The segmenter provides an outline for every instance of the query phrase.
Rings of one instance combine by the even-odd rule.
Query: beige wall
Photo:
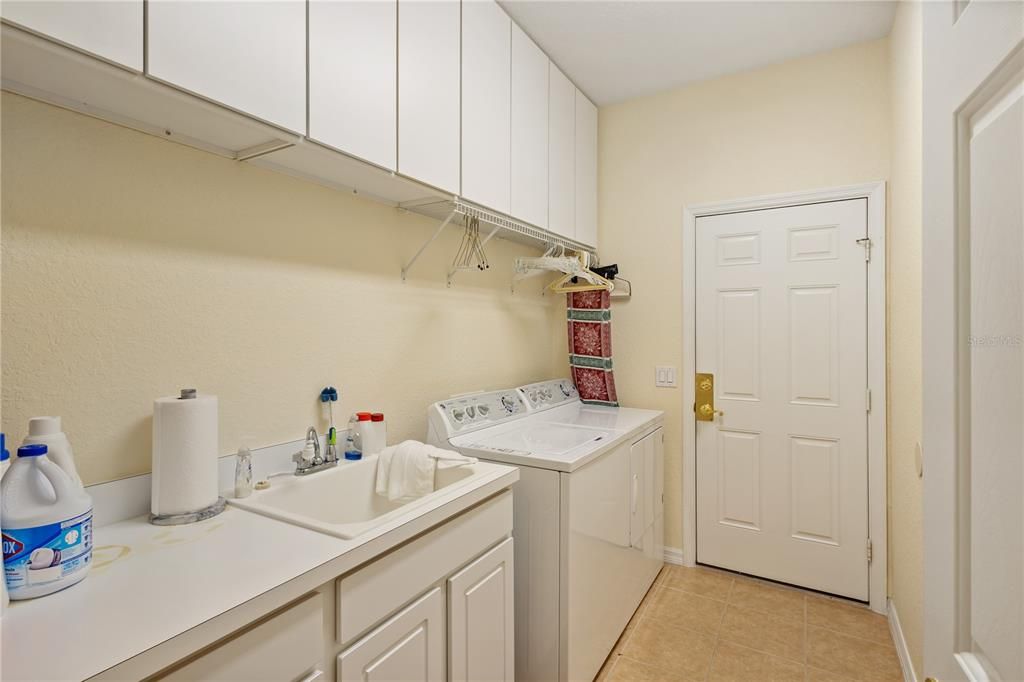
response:
[[[633,281],[633,299],[615,304],[613,325],[617,386],[623,403],[666,411],[666,544],[679,548],[682,541],[681,492],[681,424],[684,406],[692,404],[692,396],[683,396],[678,389],[654,388],[654,365],[682,366],[681,298],[682,208],[689,204],[882,180],[889,176],[889,94],[887,41],[883,39],[606,107],[600,110],[600,237],[602,260],[619,263],[623,276]]]
[[[260,445],[300,438],[309,424],[324,425],[316,396],[327,382],[341,389],[338,421],[357,408],[385,411],[391,438],[424,437],[426,405],[456,392],[510,386],[565,374],[564,303],[561,297],[541,297],[537,283],[509,292],[512,258],[530,249],[499,240],[487,246],[492,268],[488,273],[461,273],[453,289],[445,289],[444,276],[462,234],[453,228],[418,262],[408,283],[400,282],[400,267],[437,225],[429,220],[319,186],[232,161],[6,93],[2,100],[2,337],[3,430],[19,443],[30,415],[62,414],[85,481],[92,483],[149,471],[152,400],[188,385],[220,396],[220,451],[232,452],[245,434]]]
[[[921,281],[922,47],[920,3],[902,2],[899,7],[890,38],[891,100],[891,181],[888,246],[889,426],[890,547],[889,562],[891,598],[896,607],[912,661],[919,679],[923,679],[923,591],[922,482],[917,473],[915,447],[922,439]]]
[[[774,66],[607,106],[600,111],[600,239],[602,260],[619,263],[624,277],[633,282],[633,300],[613,305],[613,346],[615,350],[615,380],[621,400],[632,406],[666,411],[666,544],[682,548],[681,433],[684,401],[688,409],[693,399],[676,389],[654,388],[654,365],[682,366],[682,208],[688,205],[887,179],[889,172],[889,73],[887,40],[883,39],[781,63]]]

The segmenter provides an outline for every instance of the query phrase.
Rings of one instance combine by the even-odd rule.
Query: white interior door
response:
[[[696,221],[696,371],[714,374],[715,407],[724,412],[712,421],[697,421],[697,561],[861,600],[868,599],[867,266],[864,247],[857,242],[867,235],[867,200],[840,201],[702,217]]]
[[[925,576],[925,674],[944,680],[1024,680],[1024,474],[1024,347],[1024,2],[968,2],[925,3],[923,7],[924,53],[924,330]]]

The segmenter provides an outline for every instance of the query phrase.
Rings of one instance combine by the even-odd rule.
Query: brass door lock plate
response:
[[[723,414],[715,409],[714,400],[714,378],[713,374],[707,373],[697,373],[695,380],[695,402],[694,407],[697,421],[713,421],[716,414]]]

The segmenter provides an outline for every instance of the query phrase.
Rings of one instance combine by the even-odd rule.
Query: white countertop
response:
[[[37,599],[12,602],[1,618],[3,681],[33,680],[81,680],[104,672],[103,679],[135,679],[179,660],[182,651],[194,651],[229,633],[498,492],[518,481],[518,470],[497,465],[473,486],[459,489],[352,540],[343,540],[229,506],[223,514],[196,524],[168,527],[152,526],[144,516],[95,529],[94,560],[90,575],[82,582],[63,591]]]

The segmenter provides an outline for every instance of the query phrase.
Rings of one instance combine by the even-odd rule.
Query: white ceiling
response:
[[[894,2],[870,1],[701,1],[697,2],[640,0],[505,0],[500,3],[512,17],[598,106],[665,90],[690,83],[885,36],[889,33],[896,8]]]

